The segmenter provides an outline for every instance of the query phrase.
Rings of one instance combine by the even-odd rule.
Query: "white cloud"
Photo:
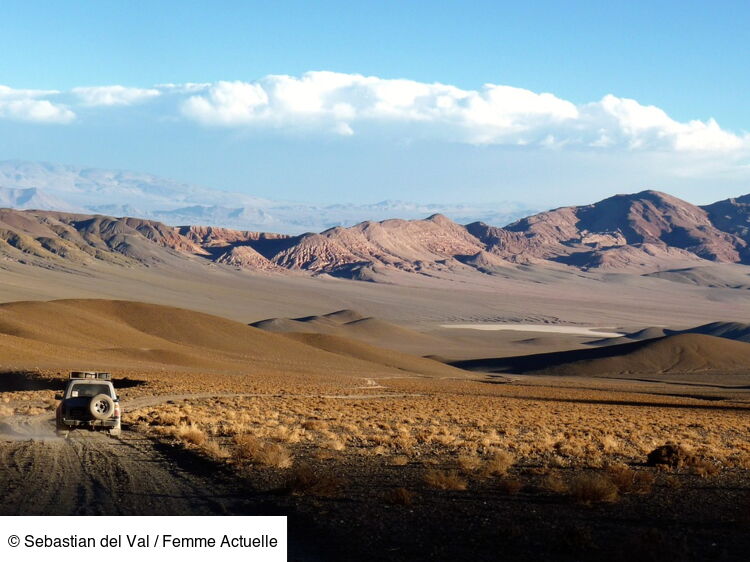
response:
[[[385,136],[405,142],[421,139],[481,145],[499,145],[533,147],[550,150],[585,149],[596,151],[628,151],[729,153],[750,151],[750,135],[738,134],[722,129],[714,119],[679,122],[660,108],[610,94],[592,103],[577,104],[553,95],[505,85],[487,84],[476,90],[461,89],[453,85],[313,70],[300,76],[270,75],[253,82],[225,81],[209,83],[162,84],[147,88],[133,88],[117,85],[74,88],[68,92],[45,90],[19,90],[0,85],[0,118],[65,124],[76,117],[70,106],[128,106],[162,97],[166,101],[154,108],[154,118],[159,119],[166,104],[176,104],[182,116],[207,126],[253,129],[272,129],[295,133],[347,136]]]
[[[30,90],[14,89],[0,84],[0,119],[46,123],[67,123],[75,119],[75,114],[65,106],[44,98],[59,94],[59,92],[50,90]]]
[[[488,83],[478,90],[464,90],[447,84],[385,79],[364,75],[316,71],[301,76],[271,75],[254,82],[218,82],[195,92],[182,102],[181,110],[184,115],[205,125],[232,127],[269,127],[292,130],[317,130],[349,135],[361,129],[389,128],[406,137],[428,138],[467,143],[555,147],[587,147],[600,150],[611,149],[681,151],[724,151],[750,147],[750,137],[737,135],[722,129],[714,120],[677,122],[660,108],[643,105],[634,100],[608,95],[596,102],[578,105],[549,93],[537,93],[526,89]]]
[[[124,106],[131,105],[157,97],[162,94],[158,89],[152,88],[147,89],[127,87],[119,85],[105,86],[83,87],[73,88],[72,92],[84,105],[91,106]]]

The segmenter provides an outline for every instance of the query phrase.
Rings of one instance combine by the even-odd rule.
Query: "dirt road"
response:
[[[0,515],[289,515],[289,559],[313,561],[330,558],[327,553],[322,553],[318,541],[325,534],[312,522],[295,514],[294,510],[280,509],[274,504],[272,495],[249,489],[246,483],[233,474],[176,447],[164,446],[133,431],[124,430],[120,439],[113,439],[102,433],[75,431],[68,440],[54,436],[54,419],[48,415],[12,418],[9,423],[0,424]]]
[[[9,515],[57,515],[218,514],[227,513],[227,508],[221,500],[215,486],[209,485],[206,480],[178,467],[156,449],[152,442],[126,430],[121,440],[111,439],[100,433],[79,432],[69,440],[53,438],[45,439],[15,440],[0,447],[0,483],[2,500],[0,514]]]

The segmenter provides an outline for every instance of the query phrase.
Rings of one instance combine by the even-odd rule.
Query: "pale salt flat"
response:
[[[518,324],[495,323],[491,324],[444,324],[440,327],[447,328],[487,330],[500,330],[530,332],[541,332],[588,336],[606,338],[620,337],[624,333],[602,331],[602,328],[577,326],[565,326],[545,324]]]

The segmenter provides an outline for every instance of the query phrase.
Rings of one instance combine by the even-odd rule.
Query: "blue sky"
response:
[[[537,206],[587,202],[618,192],[657,187],[700,203],[750,191],[750,125],[748,56],[750,5],[746,2],[516,2],[49,2],[5,0],[0,22],[0,133],[0,159],[15,158],[138,170],[266,197],[326,202],[365,202],[391,198],[440,202],[517,200]],[[117,86],[118,90],[81,89]]]

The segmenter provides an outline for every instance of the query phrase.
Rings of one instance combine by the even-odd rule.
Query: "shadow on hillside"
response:
[[[67,379],[52,377],[48,377],[35,372],[27,371],[0,371],[0,392],[36,391],[41,390],[47,390],[60,391],[64,389]],[[146,383],[144,381],[127,378],[119,379],[113,378],[113,383],[116,389],[122,389],[135,387]]]

